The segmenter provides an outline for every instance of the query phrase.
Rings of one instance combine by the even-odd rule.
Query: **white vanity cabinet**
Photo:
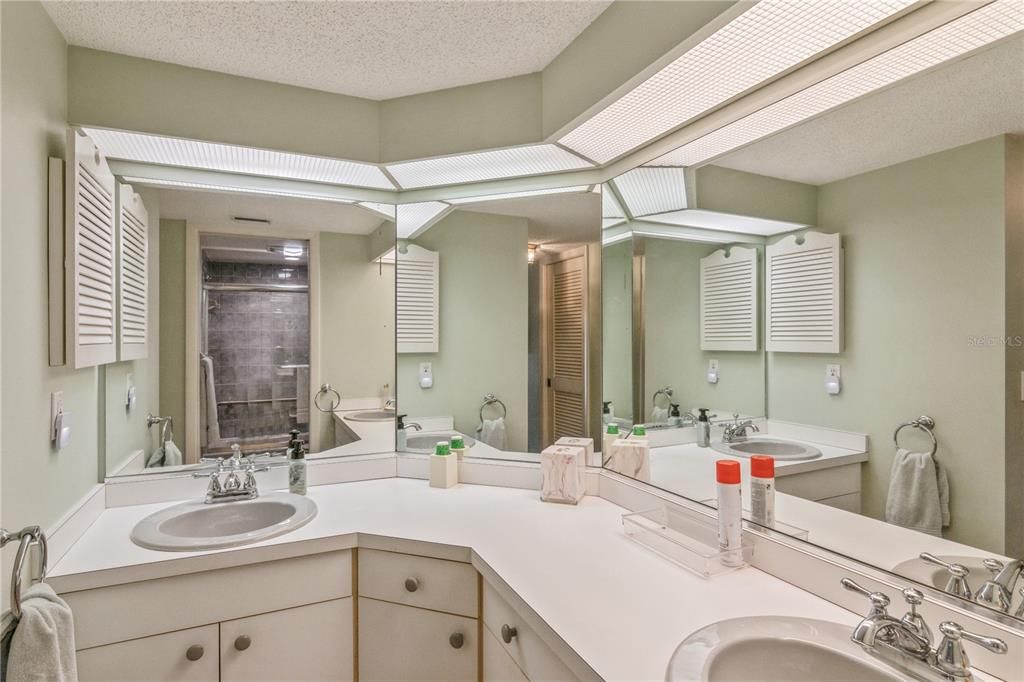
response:
[[[80,681],[133,682],[140,679],[166,681],[197,682],[216,682],[219,678],[218,641],[218,626],[214,625],[194,628],[86,649],[77,653],[77,664]]]
[[[484,584],[483,594],[484,648],[485,682],[491,679],[526,679],[535,681],[550,680],[574,680],[579,679],[545,641],[543,637],[507,602],[500,596],[493,586]],[[512,666],[518,669],[522,676],[516,677],[507,660],[502,655],[511,660]],[[495,644],[501,648],[501,652],[486,650]],[[490,678],[487,673],[487,668],[498,677]]]

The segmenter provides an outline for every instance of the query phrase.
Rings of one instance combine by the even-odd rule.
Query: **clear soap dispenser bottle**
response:
[[[709,408],[699,408],[699,416],[697,422],[697,445],[701,447],[709,447],[710,443],[710,420],[708,414]]]
[[[289,492],[300,495],[305,495],[307,491],[307,474],[304,448],[301,440],[295,439],[292,446],[289,451]]]

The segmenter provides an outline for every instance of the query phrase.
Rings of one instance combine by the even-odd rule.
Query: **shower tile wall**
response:
[[[213,359],[221,438],[259,440],[262,436],[287,434],[292,428],[308,431],[308,418],[299,424],[294,417],[296,409],[296,369],[282,369],[283,365],[309,364],[309,308],[307,292],[280,292],[208,291],[208,353]],[[306,266],[226,263],[210,262],[204,268],[206,281],[214,283],[309,284]],[[272,402],[246,402],[259,400]]]

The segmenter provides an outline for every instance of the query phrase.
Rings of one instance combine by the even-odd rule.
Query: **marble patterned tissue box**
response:
[[[599,465],[594,459],[594,438],[572,437],[562,437],[557,440],[555,446],[566,446],[583,448],[585,455],[579,462],[580,466],[584,468],[589,465]]]
[[[586,458],[586,451],[580,447],[554,445],[541,452],[541,465],[542,473],[541,496],[542,501],[575,504],[584,496],[584,468],[579,461]]]

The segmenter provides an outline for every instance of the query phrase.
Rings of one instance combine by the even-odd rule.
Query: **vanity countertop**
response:
[[[311,487],[309,495],[320,508],[315,520],[290,534],[241,548],[195,553],[166,553],[134,546],[128,535],[138,521],[168,503],[106,509],[49,574],[49,581],[59,593],[354,546],[357,533],[473,548],[474,558],[494,571],[603,678],[610,680],[662,680],[673,650],[690,633],[715,621],[743,616],[782,614],[829,620],[854,626],[858,616],[750,566],[705,581],[626,538],[620,522],[624,509],[598,497],[586,496],[578,506],[541,503],[537,491],[461,484],[449,490],[431,488],[424,480],[398,478]]]

